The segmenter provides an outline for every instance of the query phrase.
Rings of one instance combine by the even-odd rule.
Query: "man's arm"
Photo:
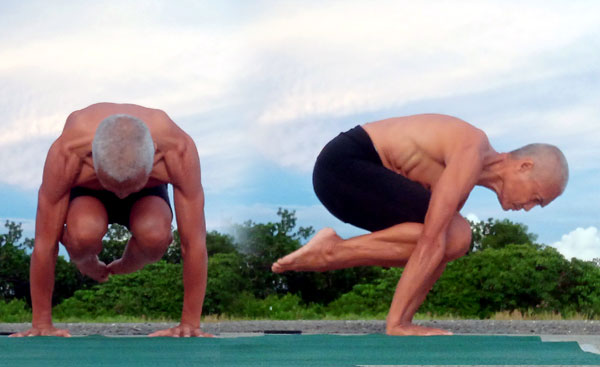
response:
[[[30,283],[33,313],[32,328],[24,332],[11,335],[12,336],[30,336],[43,335],[70,336],[67,330],[60,330],[53,327],[52,320],[52,296],[54,285],[56,260],[58,252],[58,242],[63,231],[69,200],[69,193],[68,189],[76,171],[77,159],[71,161],[60,151],[59,144],[55,144],[50,148],[45,164],[42,183],[38,195],[34,249],[31,256],[30,275]]]
[[[435,281],[441,274],[445,266],[444,259],[446,248],[446,238],[450,224],[457,212],[461,203],[466,199],[476,183],[483,165],[483,153],[484,145],[479,143],[482,139],[475,139],[478,143],[466,146],[456,150],[445,161],[445,169],[434,187],[424,224],[423,231],[399,281],[390,310],[388,317],[388,328],[408,324],[412,321],[412,317]]]
[[[206,230],[204,212],[204,195],[201,183],[200,164],[197,151],[193,140],[186,135],[184,139],[183,152],[174,156],[165,155],[165,160],[169,174],[173,179],[175,211],[181,242],[183,262],[184,299],[181,322],[177,327],[156,332],[149,336],[211,336],[202,332],[200,328],[200,322],[207,281],[207,267]]]

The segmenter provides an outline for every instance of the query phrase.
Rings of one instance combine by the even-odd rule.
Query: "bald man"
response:
[[[568,167],[565,158],[558,148],[544,144],[532,144],[509,153],[498,153],[491,146],[484,132],[457,118],[432,113],[384,120],[359,126],[339,135],[325,146],[316,161],[313,178],[315,192],[326,208],[339,219],[372,232],[365,235],[343,240],[330,228],[322,229],[302,248],[279,260],[272,267],[273,272],[296,271],[324,271],[366,265],[405,267],[395,293],[387,318],[387,333],[391,335],[448,335],[447,331],[412,324],[413,316],[449,262],[468,253],[471,239],[470,225],[459,213],[475,184],[494,190],[504,210],[529,210],[535,206],[545,206],[563,192],[568,180]]]
[[[82,273],[100,282],[106,281],[110,274],[132,273],[161,258],[172,240],[171,224],[172,213],[166,186],[172,183],[178,230],[181,238],[183,262],[184,301],[180,325],[169,329],[155,332],[150,336],[171,336],[175,337],[208,336],[200,330],[200,319],[206,286],[207,260],[203,189],[201,183],[199,157],[193,140],[171,120],[165,112],[130,104],[99,103],[74,112],[67,118],[63,132],[50,148],[46,159],[41,186],[39,190],[34,250],[31,256],[30,280],[33,312],[32,329],[11,336],[35,336],[39,335],[70,336],[68,331],[54,328],[51,316],[51,301],[54,284],[54,274],[59,240],[65,246],[71,260]],[[102,247],[102,240],[110,223],[117,223],[127,226],[132,235],[121,258],[107,265],[97,259]]]

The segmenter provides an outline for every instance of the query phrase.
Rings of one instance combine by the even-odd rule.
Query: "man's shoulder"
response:
[[[115,114],[127,114],[135,116],[143,120],[167,120],[172,122],[166,113],[166,112],[160,109],[147,107],[139,105],[128,103],[99,102],[88,106],[79,110],[74,111],[67,117],[67,123],[86,121],[96,121]]]

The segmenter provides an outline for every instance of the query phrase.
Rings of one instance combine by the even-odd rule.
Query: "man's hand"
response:
[[[151,337],[213,337],[213,335],[208,333],[203,332],[199,327],[195,327],[187,324],[182,323],[175,327],[158,331],[148,335]]]
[[[52,336],[67,337],[71,337],[70,332],[66,329],[58,329],[51,325],[46,327],[33,327],[27,331],[16,333],[9,335],[9,337],[21,337],[42,336]]]

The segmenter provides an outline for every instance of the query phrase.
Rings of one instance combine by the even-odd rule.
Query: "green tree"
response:
[[[555,296],[560,300],[562,313],[567,315],[574,312],[585,315],[590,318],[595,318],[600,316],[600,270],[595,261],[585,261],[573,258],[567,270],[563,272],[555,290]]]
[[[235,236],[238,240],[237,247],[244,256],[248,269],[248,281],[251,291],[256,297],[263,298],[271,294],[283,294],[289,292],[295,293],[295,290],[289,287],[288,278],[295,276],[288,274],[274,274],[270,269],[273,262],[299,248],[301,240],[305,240],[314,232],[311,227],[305,228],[301,227],[295,231],[296,223],[295,211],[280,208],[277,213],[280,219],[277,223],[269,222],[265,224],[261,224],[248,221],[242,225],[238,225],[234,227]]]
[[[435,285],[423,306],[422,311],[438,314],[451,314],[469,317],[475,316],[485,318],[496,312],[518,310],[524,313],[531,311],[560,311],[562,307],[560,296],[560,285],[563,281],[563,274],[569,269],[569,262],[552,247],[541,248],[531,244],[521,244],[519,245],[508,245],[502,248],[490,248],[483,251],[479,251],[450,263],[440,279]]]
[[[129,230],[125,226],[117,224],[110,224],[106,234],[102,242],[103,247],[98,257],[102,261],[108,264],[114,260],[121,258],[122,255],[128,241],[131,237]]]
[[[31,246],[32,240],[26,238],[22,242],[22,224],[10,221],[5,222],[6,233],[0,235],[0,299],[8,300],[11,299],[23,299],[30,302],[29,285],[29,266],[30,258],[26,250]]]
[[[243,258],[240,254],[233,252],[227,253],[218,253],[210,257],[208,263],[208,270],[207,289],[203,309],[203,314],[219,314],[228,313],[230,314],[234,312],[233,306],[235,302],[247,285],[246,279],[247,269]]]
[[[231,235],[223,234],[216,231],[212,231],[207,233],[206,239],[207,251],[209,257],[218,254],[239,253],[235,245],[235,241]]]
[[[235,246],[233,237],[229,235],[220,233],[214,230],[206,233],[206,241],[207,251],[209,258],[215,254],[224,253],[236,253],[238,252]],[[173,230],[173,241],[169,246],[163,258],[166,262],[177,264],[182,262],[181,247],[181,242],[178,230]]]
[[[514,223],[507,219],[500,220],[488,218],[487,222],[482,221],[478,222],[473,222],[469,221],[472,231],[471,251],[478,251],[490,248],[494,249],[498,249],[510,244],[534,244],[537,238],[535,234],[528,232],[528,227],[520,223]]]

